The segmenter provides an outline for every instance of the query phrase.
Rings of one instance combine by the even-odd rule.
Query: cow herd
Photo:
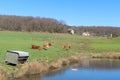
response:
[[[70,44],[65,44],[61,46],[63,47],[61,48],[65,49],[69,49],[73,46]]]
[[[44,49],[47,50],[49,48],[51,48],[49,47],[53,45],[49,42],[44,42],[43,46],[41,46],[33,44],[31,46],[32,49],[36,49],[40,50]]]
[[[46,50],[49,49],[52,45],[52,43],[50,42],[44,42],[43,46],[41,46],[33,44],[31,46],[32,49],[42,50],[42,49]],[[73,46],[70,44],[64,44],[64,46],[63,44],[61,48],[64,49],[69,49]]]

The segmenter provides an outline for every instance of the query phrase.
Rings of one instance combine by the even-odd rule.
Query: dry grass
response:
[[[81,57],[82,57],[81,54],[77,54],[77,55],[66,58],[63,58],[51,63],[49,66],[49,69],[50,71],[59,70],[64,67],[70,65],[74,63],[78,63],[79,62]]]
[[[79,60],[78,56],[72,56],[68,58],[68,59],[70,63],[70,64],[79,62]]]
[[[52,62],[49,66],[49,70],[53,70],[60,69],[62,66],[62,61],[60,60],[56,60],[58,61]]]
[[[5,80],[6,76],[6,73],[4,72],[6,72],[4,68],[2,67],[0,67],[0,80]]]
[[[61,59],[62,62],[62,66],[66,66],[70,63],[69,60],[64,58],[65,59]]]
[[[14,77],[18,78],[22,77],[26,75],[31,75],[40,74],[38,75],[42,76],[48,71],[56,71],[68,66],[74,63],[75,63],[79,62],[81,57],[83,57],[79,54],[77,55],[66,58],[63,58],[56,61],[50,63],[44,62],[35,61],[33,62],[22,64],[17,66],[16,70],[11,73],[14,74]]]
[[[93,54],[91,55],[93,59],[94,58],[102,58],[115,59],[120,59],[120,53],[114,53],[110,52],[112,53],[108,53],[98,54]]]
[[[42,73],[46,72],[48,69],[48,63],[45,62],[41,63],[37,61],[35,61],[33,62],[24,64],[21,68],[17,74],[17,77],[21,77],[25,75],[39,74],[42,75]]]
[[[43,73],[49,71],[47,70],[52,71],[56,71],[62,69],[64,66],[68,66],[72,64],[77,63],[79,62],[81,58],[85,56],[84,54],[77,54],[75,55],[67,58],[63,58],[53,62],[49,64],[45,62],[39,63],[41,62],[35,61],[30,63],[26,63],[23,65],[21,67],[17,74],[17,77],[20,77],[25,75],[40,74],[40,75],[43,74]],[[116,59],[120,59],[120,53],[113,53],[115,54],[111,53],[106,53],[102,54],[92,54],[88,56],[92,56],[92,58],[105,58]]]

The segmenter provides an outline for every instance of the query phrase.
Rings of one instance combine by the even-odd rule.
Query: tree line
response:
[[[77,34],[82,34],[84,32],[88,32],[95,36],[103,36],[112,34],[114,36],[120,36],[120,27],[104,26],[80,26],[78,27],[74,27],[74,31],[75,30]]]
[[[28,16],[27,17],[21,16],[12,16],[4,15],[0,15],[0,30],[2,31],[6,30],[11,31],[30,31],[28,32],[34,31],[41,32],[39,31],[44,32],[49,32],[53,33],[51,32],[56,32],[61,33],[66,31],[68,27],[64,22],[56,20],[57,19],[47,18],[34,17]]]
[[[68,26],[67,23],[66,25],[64,21],[59,21],[55,19],[51,18],[42,18],[38,17],[26,16],[19,16],[11,15],[13,16],[9,15],[0,15],[0,31],[24,31],[31,32],[35,31],[38,32],[43,32],[58,33],[66,33],[68,29],[72,28],[73,29],[74,29],[76,34],[82,34],[84,32],[89,32],[95,35],[105,35],[107,34],[120,35],[120,27],[104,26],[76,26],[78,27],[74,26]]]

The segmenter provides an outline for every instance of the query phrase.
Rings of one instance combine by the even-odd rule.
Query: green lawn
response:
[[[120,52],[120,37],[116,38],[110,39],[99,37],[81,37],[80,35],[76,35],[60,34],[54,34],[36,33],[18,32],[0,32],[0,65],[5,65],[4,60],[6,53],[7,50],[19,50],[29,52],[30,57],[29,58],[29,62],[32,61],[36,60],[43,61],[47,60],[50,61],[55,60],[62,57],[65,57],[76,54],[77,53],[95,53],[112,52]],[[31,49],[31,45],[34,44],[38,45],[43,46],[44,41],[48,41],[52,43],[52,47],[51,47],[47,50],[35,50]],[[72,48],[68,50],[63,49],[60,47],[64,44],[68,44],[68,43],[72,44]]]

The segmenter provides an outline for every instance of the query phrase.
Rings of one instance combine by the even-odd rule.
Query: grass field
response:
[[[56,34],[40,33],[36,33],[18,32],[0,32],[0,65],[5,65],[4,58],[5,60],[6,51],[9,50],[19,50],[29,52],[29,62],[36,60],[42,61],[49,60],[47,61],[52,61],[62,57],[66,57],[79,53],[88,53],[86,54],[92,53],[96,53],[115,52],[120,52],[120,37],[109,39],[101,37],[81,37],[80,35],[76,35],[60,34]],[[35,50],[31,49],[31,45],[34,44],[38,45],[43,46],[43,45],[45,41],[51,42],[52,44],[52,46],[47,50]],[[64,49],[63,50],[61,46],[64,44],[72,44],[72,48],[68,50]]]

